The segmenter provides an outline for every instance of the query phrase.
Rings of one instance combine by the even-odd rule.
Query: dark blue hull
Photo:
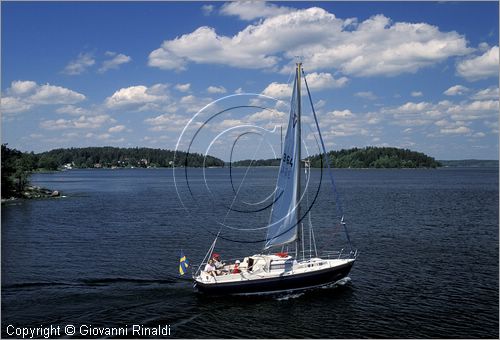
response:
[[[349,273],[354,261],[343,265],[307,273],[289,275],[272,278],[233,282],[228,282],[212,284],[206,284],[195,281],[195,287],[201,292],[216,295],[247,294],[269,293],[285,291],[300,290],[327,285],[338,281],[346,277]]]

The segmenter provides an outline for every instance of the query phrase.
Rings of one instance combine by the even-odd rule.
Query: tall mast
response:
[[[295,138],[297,145],[297,155],[295,161],[296,168],[297,174],[297,182],[295,183],[296,187],[296,203],[297,223],[300,219],[300,208],[301,186],[301,74],[302,70],[301,69],[302,63],[298,62],[296,65],[296,76],[297,80],[296,84],[297,88],[297,121],[296,138]],[[300,251],[302,235],[301,227],[298,223],[297,228],[296,251],[296,258],[298,258]]]

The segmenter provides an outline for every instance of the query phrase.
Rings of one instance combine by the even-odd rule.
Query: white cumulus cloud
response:
[[[1,99],[0,108],[2,113],[15,113],[24,112],[29,110],[32,108],[32,104],[26,102],[18,98],[14,97],[2,97]]]
[[[213,94],[222,94],[227,92],[227,90],[222,86],[210,86],[207,88],[207,92]]]
[[[335,118],[343,118],[352,117],[353,115],[353,114],[350,110],[346,109],[344,110],[335,110],[327,114]]]
[[[24,81],[18,80],[12,82],[10,88],[9,87],[9,92],[14,96],[18,96],[25,95],[34,91],[38,86],[36,82],[32,81]]]
[[[99,73],[103,73],[111,69],[117,69],[123,64],[128,63],[132,60],[131,57],[120,53],[121,54],[117,54],[114,52],[106,52],[105,55],[112,58],[102,62],[102,65],[98,70]]]
[[[15,113],[27,111],[39,105],[70,104],[74,104],[82,101],[86,99],[85,95],[82,94],[64,87],[47,84],[40,85],[33,81],[13,81],[10,87],[6,90],[7,96],[2,96],[1,107],[3,113]]]
[[[213,27],[203,26],[191,32],[171,40],[165,40],[160,47],[150,53],[148,62],[150,66],[166,69],[184,70],[189,63],[222,64],[242,68],[255,68],[274,69],[279,68],[282,62],[291,63],[297,55],[302,55],[310,71],[333,69],[340,71],[346,75],[361,76],[372,76],[376,75],[389,76],[404,73],[413,73],[424,67],[433,65],[450,57],[466,55],[473,49],[468,48],[466,38],[454,31],[448,32],[441,31],[438,27],[425,23],[392,22],[390,18],[380,15],[374,16],[361,22],[354,18],[341,19],[321,8],[314,7],[306,9],[295,10],[267,17],[260,21],[249,25],[232,36],[218,34]],[[291,65],[281,69],[285,74],[290,71]],[[236,7],[241,6],[238,1],[226,5]]]
[[[426,102],[421,102],[417,103],[411,102],[407,102],[394,110],[395,113],[419,113],[425,110],[430,108],[431,104]]]
[[[188,92],[190,90],[191,84],[189,83],[185,83],[187,84],[177,84],[175,85],[175,89],[176,89],[181,92]]]
[[[117,122],[107,114],[101,114],[103,115],[87,116],[80,116],[79,118],[71,119],[44,120],[40,123],[40,127],[44,129],[51,130],[76,129],[95,129],[100,128],[103,124],[108,123],[112,123]]]
[[[317,91],[330,88],[339,88],[344,86],[348,83],[348,78],[343,77],[336,79],[329,73],[318,73],[314,72],[306,75],[307,83],[310,89]],[[288,84],[275,82],[271,82],[262,92],[262,94],[275,98],[281,99],[286,98],[291,98],[292,92],[292,84]],[[305,87],[303,83],[303,89],[303,93],[305,93]]]
[[[471,129],[465,126],[458,126],[460,127],[450,128],[446,128],[440,129],[440,132],[444,134],[466,134],[470,133]]]
[[[127,128],[123,125],[115,125],[117,126],[110,127],[108,130],[108,132],[112,133],[121,132],[125,130]]]
[[[168,131],[175,132],[180,131],[189,123],[189,118],[180,115],[167,113],[161,115],[150,118],[144,120],[145,123],[152,126],[149,130],[156,131]]]
[[[142,85],[132,86],[118,90],[111,96],[105,99],[105,105],[109,108],[136,107],[144,107],[144,105],[162,103],[169,101],[169,97],[166,91],[167,87],[165,84],[156,84],[150,87]]]
[[[452,119],[457,120],[461,120],[463,121],[490,118],[498,116],[498,113],[500,109],[500,105],[498,100],[476,100],[471,102],[451,105],[447,108],[446,113],[449,114]]]
[[[95,64],[95,60],[91,53],[80,53],[76,59],[69,62],[64,69],[63,72],[64,73],[68,75],[78,75],[82,73],[88,68]]]
[[[72,105],[67,105],[56,109],[56,112],[62,114],[66,114],[78,116],[85,115],[89,113],[90,112],[86,109]]]
[[[27,98],[28,101],[34,104],[71,104],[79,102],[85,99],[84,95],[69,89],[63,87],[46,84],[37,87],[34,94]]]
[[[262,92],[262,94],[271,97],[280,99],[287,98],[291,98],[292,94],[292,86],[288,84],[273,82],[267,86]]]
[[[220,9],[220,13],[224,15],[234,16],[238,16],[242,20],[252,20],[258,18],[262,18],[274,16],[282,14],[290,13],[293,9],[287,7],[270,4],[265,1],[259,0],[255,0],[251,1],[234,1],[225,3]]]
[[[494,46],[483,54],[479,56],[468,59],[462,61],[457,64],[457,73],[468,80],[473,81],[490,77],[498,77],[499,73],[499,46]]]
[[[306,77],[309,88],[315,90],[319,90],[329,88],[337,88],[345,86],[348,82],[348,78],[343,77],[336,79],[329,73],[318,73],[314,72],[312,73],[306,74]]]
[[[500,94],[499,87],[497,87],[493,86],[482,90],[480,90],[474,94],[471,98],[477,100],[482,100],[495,99],[498,101],[500,98]]]
[[[276,110],[265,109],[252,114],[251,115],[247,117],[247,120],[251,122],[263,121],[272,122],[270,123],[277,122],[281,122],[281,118],[282,119],[287,116],[285,113],[280,111]]]
[[[469,91],[470,90],[466,87],[461,85],[456,85],[449,88],[445,91],[444,92],[445,95],[451,96],[462,95]]]

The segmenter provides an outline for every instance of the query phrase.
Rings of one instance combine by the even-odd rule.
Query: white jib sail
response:
[[[297,107],[295,99],[295,90],[296,83],[294,89],[294,94],[292,100],[289,121],[284,143],[283,153],[275,193],[275,202],[272,209],[270,221],[266,239],[265,249],[294,241],[297,237],[298,213],[297,201],[298,191],[297,185],[300,168],[300,161],[298,156],[300,139],[298,125]]]

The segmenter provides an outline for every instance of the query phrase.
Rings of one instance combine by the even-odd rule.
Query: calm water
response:
[[[177,197],[171,170],[132,169],[128,170],[78,170],[33,176],[36,184],[63,191],[66,198],[17,202],[2,206],[2,336],[6,336],[6,326],[67,325],[120,326],[135,324],[153,326],[169,324],[174,337],[246,337],[255,338],[294,337],[350,338],[368,337],[499,338],[498,169],[474,169],[406,170],[335,170],[335,176],[353,241],[361,252],[346,284],[293,295],[237,298],[212,298],[194,294],[190,281],[177,279],[178,251],[183,250],[193,265],[202,259],[222,221],[234,228],[258,228],[267,221],[269,210],[253,213],[227,213],[226,207],[233,203],[233,190],[228,179],[228,169],[207,169],[205,186],[200,169],[188,170],[189,184],[180,183],[178,190],[192,217],[183,209]],[[239,192],[233,208],[252,207],[272,191],[277,169],[261,168],[244,175],[244,169],[235,169],[233,179],[234,190]],[[320,189],[312,213],[319,247],[345,247],[345,238],[334,223],[335,209],[328,182]],[[262,244],[240,242],[261,240],[265,231],[240,231],[224,228],[223,235],[241,243],[221,241],[215,249],[226,257],[241,256],[258,251]],[[320,174],[315,170],[311,187],[316,188]]]

